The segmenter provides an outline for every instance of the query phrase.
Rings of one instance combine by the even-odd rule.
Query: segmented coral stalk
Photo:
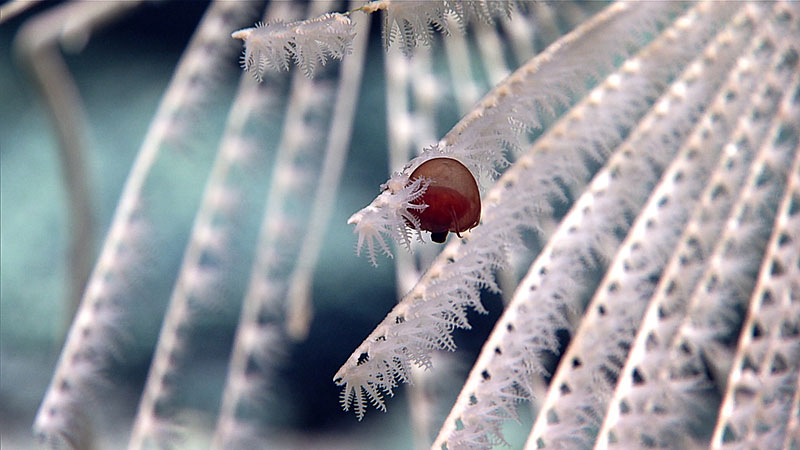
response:
[[[746,321],[739,336],[739,340],[713,436],[711,447],[715,449],[744,446],[761,446],[769,448],[792,448],[790,442],[798,439],[797,427],[800,365],[797,357],[800,353],[800,300],[796,297],[800,287],[800,247],[794,245],[800,238],[800,146],[794,146],[794,159],[767,250],[763,258],[757,286],[753,293]],[[792,128],[796,139],[800,136],[800,103],[790,106],[794,111],[784,117],[784,133]]]
[[[248,266],[249,258],[238,254],[235,249],[249,246],[250,233],[245,232],[244,225],[253,221],[257,211],[251,206],[256,204],[255,197],[263,197],[264,183],[259,183],[273,147],[263,145],[264,134],[258,133],[281,118],[275,113],[282,110],[281,93],[287,80],[273,77],[270,84],[258,85],[254,79],[243,77],[230,109],[225,130],[193,224],[191,234],[171,296],[133,426],[128,448],[133,450],[158,446],[169,446],[185,437],[186,430],[176,416],[181,411],[182,377],[193,370],[191,358],[186,357],[192,344],[190,330],[196,329],[198,320],[210,311],[219,308],[241,291],[230,287],[241,283],[241,275]]]
[[[680,324],[681,315],[686,314],[687,301],[711,256],[713,248],[749,170],[751,180],[758,176],[760,168],[768,166],[778,169],[777,161],[785,161],[787,149],[774,146],[783,120],[774,120],[786,115],[788,95],[778,115],[774,115],[780,86],[787,82],[786,76],[792,72],[788,67],[779,68],[786,63],[787,47],[775,51],[774,42],[785,30],[770,32],[768,24],[740,59],[737,78],[726,90],[726,95],[713,109],[715,113],[714,127],[707,135],[712,136],[728,128],[738,131],[729,140],[725,148],[725,157],[713,175],[698,207],[684,230],[681,242],[661,278],[658,289],[651,300],[610,403],[598,440],[598,445],[602,447],[618,442],[632,442],[649,440],[691,443],[691,420],[701,408],[688,408],[687,396],[667,395],[671,392],[663,385],[666,381],[657,374],[663,373],[666,349]],[[766,77],[755,90],[749,86],[757,85],[758,67],[775,67],[775,73],[783,73],[783,78]],[[739,114],[743,100],[751,101],[751,110]],[[649,418],[653,425],[644,429],[640,425]],[[760,146],[756,155],[749,148]],[[765,135],[771,136],[760,144]],[[753,96],[744,95],[751,90]]]
[[[245,448],[264,445],[265,434],[260,425],[260,417],[272,387],[273,375],[283,360],[288,341],[305,339],[311,320],[310,290],[316,262],[348,149],[368,38],[369,17],[360,17],[354,23],[355,39],[353,43],[355,54],[336,68],[339,75],[338,83],[332,83],[330,79],[311,79],[295,76],[282,139],[276,158],[274,176],[262,222],[256,258],[253,264],[236,334],[212,445],[213,448]],[[312,2],[310,15],[334,6],[330,2]],[[314,194],[312,208],[307,207],[307,196]]]

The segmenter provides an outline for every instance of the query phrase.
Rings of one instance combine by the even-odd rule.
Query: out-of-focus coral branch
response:
[[[62,56],[61,49],[76,51],[81,49],[89,39],[91,33],[118,18],[138,5],[139,1],[124,2],[70,2],[27,21],[15,39],[15,48],[19,58],[30,72],[34,86],[41,97],[52,120],[58,140],[63,175],[67,193],[67,207],[71,226],[71,240],[68,259],[70,285],[65,327],[69,324],[77,308],[91,268],[92,258],[91,238],[94,228],[88,175],[86,171],[86,144],[87,120],[80,94],[72,76]],[[2,7],[13,10],[9,15],[17,13],[36,2],[13,2]],[[0,18],[0,24],[9,18],[4,13]],[[23,5],[16,9],[11,5]]]

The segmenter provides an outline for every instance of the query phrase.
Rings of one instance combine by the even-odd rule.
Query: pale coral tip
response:
[[[252,32],[253,28],[247,28],[240,30],[236,31],[231,34],[231,37],[235,39],[245,40],[249,37]]]

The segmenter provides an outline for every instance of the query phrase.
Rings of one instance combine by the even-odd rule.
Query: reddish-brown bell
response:
[[[448,232],[459,233],[470,229],[479,224],[481,209],[480,196],[477,184],[473,175],[463,164],[452,158],[440,157],[426,161],[416,168],[409,177],[410,181],[422,177],[430,181],[425,193],[413,203],[429,205],[424,210],[416,214],[420,222],[420,229],[431,232],[431,238],[434,242],[441,243],[445,242]]]

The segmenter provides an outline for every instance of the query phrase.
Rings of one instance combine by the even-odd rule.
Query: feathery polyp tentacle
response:
[[[391,252],[381,233],[392,237],[405,248],[410,248],[411,238],[409,231],[409,227],[416,230],[418,236],[421,240],[421,232],[419,220],[415,214],[425,209],[428,205],[413,203],[424,194],[431,182],[424,178],[419,178],[407,183],[408,176],[397,173],[385,184],[383,192],[369,205],[351,216],[347,223],[356,225],[354,232],[359,234],[356,254],[360,254],[362,247],[366,245],[368,256],[373,265],[377,267],[376,250],[376,243],[386,256],[391,256]]]
[[[243,70],[252,73],[260,82],[267,69],[280,70],[288,70],[292,59],[299,66],[307,76],[312,77],[317,66],[326,64],[328,58],[339,59],[351,52],[352,42],[355,35],[354,23],[345,14],[329,13],[312,19],[290,22],[277,21],[265,24],[259,23],[255,27],[239,30],[231,34],[233,38],[243,40],[245,49],[241,62]]]

